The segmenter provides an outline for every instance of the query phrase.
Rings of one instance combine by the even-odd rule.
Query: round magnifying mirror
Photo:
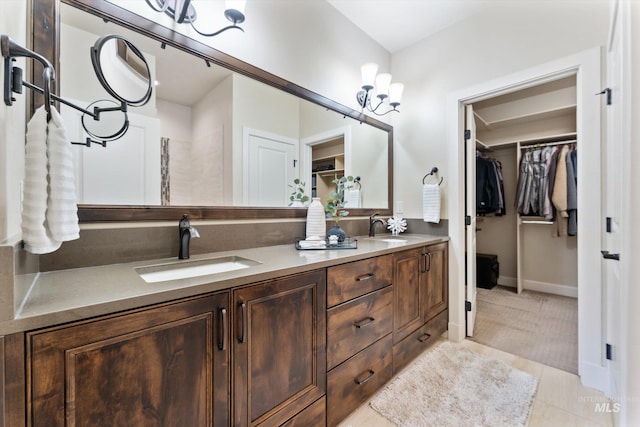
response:
[[[95,111],[95,108],[103,109],[99,116],[99,121],[87,114],[83,114],[81,120],[84,130],[93,138],[102,141],[112,141],[120,138],[127,132],[129,125],[128,114],[119,108],[119,104],[112,100],[98,100],[88,106],[86,110]]]
[[[118,35],[107,35],[98,39],[91,49],[91,60],[98,79],[107,92],[119,101],[131,106],[140,106],[145,104],[149,101],[152,91],[151,73],[143,54],[129,41]]]

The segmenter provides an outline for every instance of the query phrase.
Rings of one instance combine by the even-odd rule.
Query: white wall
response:
[[[0,241],[16,236],[20,231],[20,200],[21,194],[20,185],[24,172],[25,115],[28,90],[24,89],[23,95],[15,94],[16,101],[10,108],[0,101]],[[0,34],[7,34],[16,42],[24,46],[26,41],[26,19],[27,3],[23,0],[3,0],[0,18]],[[25,69],[25,60],[20,57],[15,65]],[[0,80],[4,82],[4,67],[0,67]]]
[[[231,30],[213,38],[200,37],[187,25],[174,24],[168,16],[150,11],[149,6],[144,1],[118,0],[107,0],[113,3],[161,23],[165,26],[189,35],[219,50],[354,109],[359,109],[354,97],[361,84],[360,67],[365,62],[377,62],[380,66],[380,71],[390,71],[391,55],[324,0],[293,1],[289,0],[268,0],[248,1],[245,10],[246,20],[242,25],[245,31]],[[222,2],[210,2],[202,0],[194,0],[200,16],[206,16],[207,7],[212,10],[203,26],[204,30],[213,30],[229,24],[223,17]]]
[[[458,24],[393,55],[392,71],[394,78],[405,83],[402,112],[395,117],[394,199],[404,201],[405,217],[421,218],[421,178],[434,166],[438,166],[440,176],[444,176],[441,216],[448,219],[446,196],[447,189],[446,98],[449,93],[596,46],[605,45],[607,38],[607,0],[597,0],[590,2],[503,2],[500,7],[468,19]]]

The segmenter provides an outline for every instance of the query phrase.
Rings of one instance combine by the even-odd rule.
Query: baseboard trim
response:
[[[499,276],[498,280],[498,284],[502,286],[517,288],[517,280],[515,277],[503,276]]]
[[[459,325],[450,321],[448,324],[448,339],[453,342],[462,342],[466,337],[465,325]]]
[[[578,298],[578,288],[573,286],[549,283],[530,280],[523,280],[523,289],[546,293],[569,297]],[[508,287],[517,288],[517,278],[505,276],[500,276],[497,284]]]
[[[606,395],[610,395],[609,373],[607,368],[590,362],[581,361],[579,365],[579,374],[582,385],[601,391]]]

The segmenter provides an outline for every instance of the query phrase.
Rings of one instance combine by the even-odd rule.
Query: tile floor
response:
[[[536,376],[540,380],[526,426],[531,427],[581,427],[585,426],[594,427],[613,427],[612,413],[596,412],[596,405],[608,402],[601,392],[581,386],[579,379],[576,375],[467,340],[459,344],[479,353],[502,360],[516,368]],[[370,407],[366,402],[341,423],[338,427],[392,427],[397,426],[380,415]]]

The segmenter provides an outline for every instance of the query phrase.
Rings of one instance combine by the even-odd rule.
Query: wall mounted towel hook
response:
[[[427,177],[432,175],[435,177],[438,171],[438,169],[437,167],[433,167],[429,173],[424,176],[422,181],[424,186],[424,184]],[[439,183],[438,181],[438,185],[441,185],[443,181],[443,177],[441,177]]]

